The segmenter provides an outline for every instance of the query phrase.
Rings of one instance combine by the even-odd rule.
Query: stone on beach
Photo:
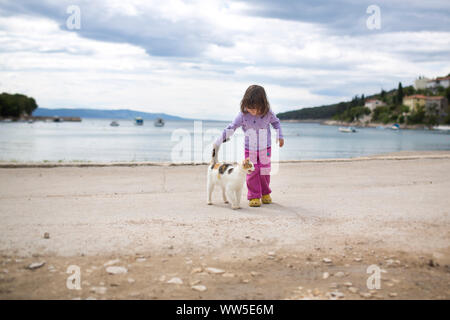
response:
[[[195,285],[191,287],[193,290],[202,292],[207,290],[206,286],[202,285]]]
[[[392,297],[397,297],[397,293],[389,293],[389,296]]]
[[[348,290],[353,293],[357,293],[359,290],[355,287],[349,287]]]
[[[180,278],[176,277],[175,277],[171,278],[171,279],[167,281],[167,283],[172,284],[181,284],[179,285],[183,284],[183,282]]]
[[[325,263],[329,263],[328,264],[332,263],[332,260],[328,258],[323,258],[323,260],[321,260]]]
[[[95,286],[90,288],[90,292],[100,294],[105,294],[107,290],[107,288],[103,286],[99,286],[97,287]]]
[[[346,297],[345,296],[342,292],[336,291],[332,291],[334,292],[329,292],[326,294],[330,299],[334,300],[338,299]]]
[[[106,272],[110,274],[124,274],[128,272],[128,271],[125,267],[117,266],[110,266],[106,268]]]
[[[105,267],[108,266],[116,264],[120,262],[120,259],[113,259],[115,260],[111,260],[105,263],[104,264]]]
[[[328,272],[324,272],[322,276],[322,279],[328,279],[330,275]]]
[[[202,272],[204,270],[200,267],[196,267],[192,269],[191,274],[198,273]]]
[[[34,270],[40,268],[45,265],[46,262],[44,261],[40,262],[36,262],[32,263],[27,266],[27,269]]]
[[[209,267],[205,269],[208,273],[217,274],[221,274],[225,273],[225,270],[224,270],[217,268],[211,267]]]
[[[235,274],[231,273],[226,273],[228,272],[224,273],[223,272],[222,277],[228,278],[232,278],[235,277]]]
[[[352,285],[352,283],[350,282],[346,282],[345,281],[344,286],[349,287],[353,286]]]

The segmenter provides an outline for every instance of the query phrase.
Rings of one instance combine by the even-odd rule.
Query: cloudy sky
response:
[[[273,110],[277,112],[338,102],[363,93],[367,95],[396,87],[400,81],[405,85],[410,85],[419,74],[430,78],[450,74],[450,1],[418,0],[365,1],[361,0],[313,1],[277,0],[224,1],[216,0],[198,1],[98,0],[94,1],[58,0],[0,0],[0,92],[19,92],[35,97],[40,107],[55,108],[91,108],[112,109],[127,108],[148,112],[161,112],[193,118],[230,120],[238,112],[240,99],[250,84],[264,85]],[[371,4],[380,8],[380,29],[367,28],[367,20],[373,21],[374,13],[366,11]],[[74,5],[80,9],[80,29],[72,28],[74,20],[68,8]]]

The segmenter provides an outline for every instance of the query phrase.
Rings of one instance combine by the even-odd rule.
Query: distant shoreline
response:
[[[381,127],[390,128],[395,123],[386,123],[388,124],[380,123],[372,123],[350,122],[345,122],[327,119],[326,120],[322,119],[306,119],[302,120],[292,119],[288,119],[286,120],[281,120],[281,122],[288,123],[318,123],[322,125],[337,126],[349,126],[363,128],[372,128]],[[399,124],[400,129],[424,130],[428,129],[433,131],[437,126],[428,126],[424,124],[406,125],[408,124]]]

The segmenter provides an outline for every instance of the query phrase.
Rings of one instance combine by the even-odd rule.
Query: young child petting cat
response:
[[[237,128],[241,127],[245,134],[245,158],[249,157],[255,168],[256,169],[247,175],[246,180],[248,191],[247,198],[251,207],[260,207],[261,203],[268,204],[272,202],[270,185],[271,152],[271,144],[270,123],[276,131],[277,135],[277,141],[281,148],[284,144],[284,139],[282,134],[280,121],[271,109],[264,88],[258,85],[251,85],[246,91],[241,101],[239,114],[236,117],[233,122],[228,125],[214,143],[214,149],[218,149],[221,144],[229,139]]]

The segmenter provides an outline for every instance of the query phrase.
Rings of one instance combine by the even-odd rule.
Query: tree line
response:
[[[2,93],[0,96],[0,117],[8,117],[19,118],[25,116],[31,116],[32,112],[38,107],[34,98],[21,94],[14,94]]]
[[[385,106],[379,106],[374,109],[372,113],[371,122],[377,122],[388,123],[393,122],[413,124],[423,124],[434,125],[440,123],[450,124],[450,112],[444,119],[440,119],[435,115],[427,113],[424,107],[420,107],[415,110],[411,111],[408,106],[403,105],[403,98],[410,95],[419,94],[430,96],[440,95],[446,97],[450,102],[450,88],[437,87],[436,89],[421,89],[417,90],[412,86],[403,87],[400,81],[397,89],[393,89],[387,92],[382,89],[380,93],[365,97],[363,93],[361,96],[355,95],[351,101],[346,101],[334,104],[317,107],[307,108],[285,112],[277,114],[278,118],[284,120],[331,119],[346,122],[352,122],[357,121],[365,115],[371,114],[370,109],[364,106],[367,99],[376,99],[384,102]]]

